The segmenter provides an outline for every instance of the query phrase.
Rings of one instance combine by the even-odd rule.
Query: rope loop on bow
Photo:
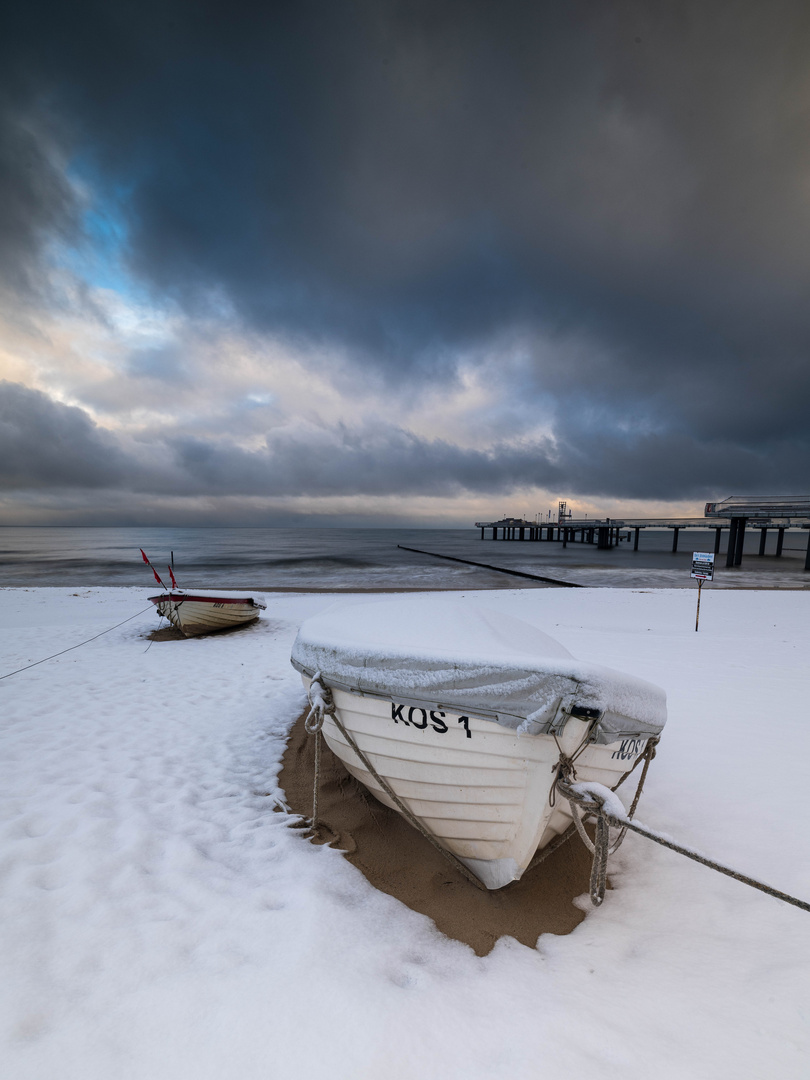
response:
[[[574,823],[580,836],[593,856],[589,889],[590,900],[596,907],[603,902],[606,889],[608,855],[618,847],[624,837],[624,830],[611,849],[610,842],[610,823],[606,814],[604,796],[594,791],[580,792],[564,780],[558,780],[557,785],[560,794],[568,800]],[[582,822],[589,816],[595,817],[595,835],[592,843],[585,830]],[[584,811],[581,819],[579,812],[580,807]]]
[[[308,701],[310,705],[310,711],[305,721],[305,729],[308,734],[316,734],[321,731],[326,715],[335,715],[335,705],[333,701],[331,689],[326,685],[319,670],[314,675],[307,693]]]
[[[310,710],[304,722],[304,726],[307,733],[315,736],[314,750],[315,756],[313,791],[313,807],[310,828],[315,832],[318,828],[318,813],[320,778],[321,738],[321,732],[326,715],[334,717],[336,713],[336,708],[333,701],[331,689],[326,685],[319,670],[314,674],[307,693]]]
[[[613,819],[605,812],[605,797],[592,790],[585,793],[575,791],[573,785],[576,780],[575,760],[583,750],[581,746],[571,758],[564,754],[557,743],[560,753],[557,765],[557,778],[552,788],[552,806],[557,791],[568,800],[572,820],[577,832],[588,850],[593,856],[590,889],[591,902],[597,907],[601,904],[605,896],[608,856],[618,850],[625,838],[628,826],[636,811],[650,764],[655,755],[659,737],[649,738],[643,753],[639,755],[633,765],[611,790],[615,791],[632,773],[643,760],[644,765],[630,810],[619,820]],[[595,818],[595,837],[593,842],[584,828],[584,822],[589,818]],[[612,844],[610,838],[610,824],[618,827],[618,834]]]

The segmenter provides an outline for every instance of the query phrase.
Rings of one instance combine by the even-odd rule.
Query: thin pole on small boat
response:
[[[169,567],[168,566],[170,576],[172,581],[172,586],[174,590],[178,590],[180,586],[178,586],[173,572],[174,564],[174,555],[172,549],[171,554],[171,563]]]
[[[139,548],[144,562],[151,568],[156,579],[160,586],[168,591],[167,587],[158,574],[155,568],[142,548]]]

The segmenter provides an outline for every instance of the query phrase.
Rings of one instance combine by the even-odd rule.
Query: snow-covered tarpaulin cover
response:
[[[624,737],[658,735],[666,722],[666,698],[663,689],[643,680],[596,664],[579,661],[554,638],[522,620],[475,603],[424,595],[387,601],[338,603],[302,624],[292,649],[292,664],[310,677],[319,671],[330,687],[430,708],[463,712],[489,719],[523,733],[544,734],[561,729],[573,708],[597,711],[600,717],[594,732],[595,741],[606,745]]]

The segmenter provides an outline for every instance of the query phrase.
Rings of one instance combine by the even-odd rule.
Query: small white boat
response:
[[[561,644],[530,624],[476,604],[424,596],[335,606],[303,623],[293,647],[292,661],[308,688],[314,676],[331,691],[337,718],[368,761],[417,820],[444,848],[456,857],[490,890],[520,878],[537,851],[567,829],[572,819],[568,801],[553,794],[562,755],[574,762],[575,779],[612,788],[662,729],[666,719],[666,696],[660,688],[637,678],[576,660]],[[325,715],[322,731],[328,745],[350,772],[385,805],[400,810],[343,735],[332,716]]]
[[[196,636],[233,627],[253,621],[259,617],[259,612],[266,609],[266,605],[252,598],[239,598],[194,594],[177,591],[148,598],[156,606],[159,614],[167,619],[186,636]]]

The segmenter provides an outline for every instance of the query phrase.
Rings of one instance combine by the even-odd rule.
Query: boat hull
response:
[[[556,739],[551,735],[520,734],[493,721],[444,711],[410,707],[374,697],[333,689],[333,699],[341,722],[376,769],[426,829],[477,876],[488,889],[497,889],[521,877],[536,852],[571,825],[569,803],[558,798],[553,806],[550,797],[561,752],[573,756],[587,736],[590,722],[572,716]],[[589,744],[576,759],[577,779],[613,787],[647,745],[645,737],[605,745]],[[322,728],[327,744],[351,773],[388,807],[398,809],[347,742],[328,714]]]
[[[250,598],[235,598],[174,594],[166,594],[149,599],[156,605],[157,611],[186,636],[197,636],[230,628],[254,621],[266,606]]]

